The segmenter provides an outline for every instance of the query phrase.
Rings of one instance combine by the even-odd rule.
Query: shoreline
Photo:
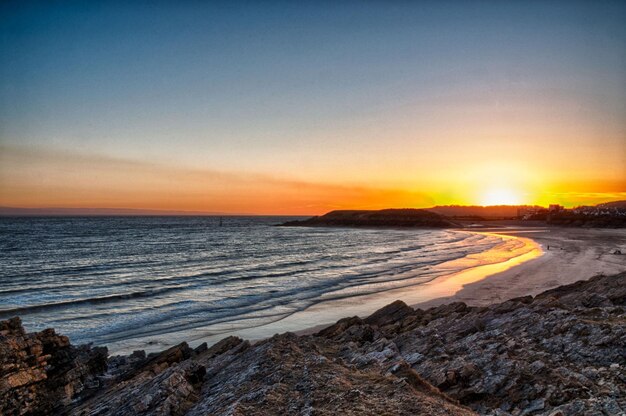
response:
[[[626,271],[626,256],[611,253],[618,248],[624,254],[626,247],[626,229],[590,229],[549,227],[544,229],[496,229],[488,231],[497,234],[515,236],[526,235],[542,247],[543,255],[498,273],[490,274],[479,280],[464,283],[460,289],[452,295],[412,304],[412,307],[423,309],[453,302],[463,302],[471,306],[484,306],[523,296],[536,295],[544,291],[581,280],[587,280],[599,274],[610,275]]]
[[[148,352],[161,350],[182,341],[187,341],[193,346],[206,341],[210,346],[228,336],[237,336],[254,342],[266,339],[278,333],[292,332],[298,334],[311,334],[331,325],[340,319],[350,316],[366,316],[396,300],[401,300],[412,307],[424,309],[442,304],[460,301],[472,306],[483,306],[526,295],[533,295],[552,288],[580,280],[586,280],[599,273],[614,274],[626,270],[626,256],[609,255],[610,248],[621,247],[622,252],[626,252],[626,230],[568,229],[517,227],[506,227],[484,228],[471,230],[463,229],[456,230],[462,232],[499,235],[505,241],[514,239],[524,244],[515,246],[517,251],[513,256],[503,257],[501,261],[489,261],[480,256],[499,255],[495,248],[436,266],[442,268],[458,269],[458,264],[451,268],[449,263],[460,262],[474,262],[462,270],[441,276],[424,283],[357,296],[321,301],[302,310],[261,325],[242,328],[235,327],[210,334],[199,329],[197,335],[183,337],[170,334],[167,344],[160,339],[147,344],[130,340],[108,346],[113,354],[127,354],[140,348]],[[612,265],[604,264],[607,257],[618,262]],[[601,254],[600,259],[594,260],[598,255],[597,250]],[[552,249],[546,250],[549,243]]]
[[[433,302],[453,296],[467,284],[483,280],[501,271],[505,271],[517,266],[541,257],[542,253],[540,245],[528,238],[503,234],[498,235],[504,238],[503,245],[507,240],[514,239],[523,242],[523,245],[517,248],[514,256],[498,261],[484,263],[483,256],[502,255],[497,246],[484,252],[468,256],[438,265],[439,268],[454,268],[450,266],[462,262],[476,261],[478,264],[470,266],[459,271],[434,278],[430,281],[411,286],[352,297],[344,299],[318,303],[296,314],[315,313],[320,317],[335,315],[327,312],[331,306],[341,309],[341,317],[331,322],[325,322],[293,332],[299,335],[310,334],[335,323],[338,319],[353,316],[365,317],[377,310],[397,300],[401,300],[412,307],[429,302]],[[457,230],[459,231],[483,234],[497,234],[490,231],[477,231]]]
[[[480,280],[491,274],[508,269],[522,262],[527,261],[541,255],[541,248],[529,238],[497,234],[502,240],[498,245],[483,252],[470,255],[433,266],[434,271],[442,272],[449,268],[452,272],[418,284],[378,291],[373,293],[320,301],[306,308],[270,322],[243,328],[235,327],[214,333],[206,333],[199,327],[197,335],[182,337],[170,335],[170,342],[164,344],[159,340],[148,345],[131,340],[107,346],[115,354],[128,354],[135,350],[158,351],[182,341],[188,341],[192,346],[205,342],[211,345],[228,336],[236,336],[255,342],[263,340],[280,333],[291,332],[298,334],[309,334],[333,324],[338,320],[348,316],[366,316],[394,301],[400,299],[410,305],[451,295],[461,288],[457,283],[460,276],[464,282]],[[496,234],[487,230],[472,230],[460,229],[453,231],[475,234]]]
[[[135,413],[196,415],[213,414],[264,414],[294,413],[295,409],[314,409],[321,414],[343,414],[359,405],[358,414],[390,414],[469,415],[498,413],[505,415],[550,414],[584,415],[591,414],[622,415],[624,410],[625,325],[626,273],[596,277],[543,292],[535,297],[524,297],[484,307],[472,307],[459,303],[444,305],[424,311],[411,308],[398,300],[364,318],[346,318],[314,335],[279,334],[256,343],[230,336],[210,347],[206,344],[192,348],[185,342],[151,355],[138,351],[124,357],[109,357],[106,348],[85,345],[71,346],[67,337],[51,329],[27,334],[19,317],[0,322],[0,346],[7,371],[0,378],[5,395],[0,395],[0,409],[12,413],[25,408],[31,413],[90,414],[130,415]]]
[[[536,245],[541,254],[526,259],[526,253],[501,263],[475,266],[452,274],[439,277],[416,288],[423,288],[429,285],[435,287],[433,291],[439,291],[443,295],[419,302],[406,301],[401,297],[397,298],[415,309],[426,309],[455,302],[462,302],[470,306],[486,306],[512,299],[530,295],[534,296],[545,291],[582,280],[587,280],[598,275],[614,275],[626,270],[626,256],[611,254],[614,249],[621,249],[622,254],[626,252],[626,229],[587,229],[544,227],[527,227],[511,224],[507,226],[486,227],[470,231],[463,229],[458,231],[492,234],[527,240]],[[325,323],[294,332],[299,335],[312,335],[330,325]],[[451,294],[444,294],[446,285],[458,288]],[[503,270],[496,270],[509,262],[516,264],[511,264]]]
[[[509,230],[504,231],[500,228],[492,230],[484,230],[480,229],[474,230],[459,229],[458,231],[480,234],[496,235],[504,238],[504,242],[508,239],[515,239],[524,243],[523,247],[519,248],[520,253],[505,260],[484,264],[478,264],[456,272],[437,277],[430,281],[422,284],[391,291],[398,294],[397,298],[386,297],[384,292],[361,296],[356,298],[385,296],[386,301],[377,303],[384,303],[380,308],[396,300],[401,300],[411,307],[424,309],[455,301],[455,295],[464,289],[467,285],[483,281],[491,277],[539,259],[546,254],[540,244],[529,238],[517,236]],[[335,322],[317,325],[296,331],[296,335],[308,335],[313,334],[335,323]],[[489,255],[495,248],[486,251],[472,256]],[[451,262],[466,261],[468,257],[455,260]],[[368,313],[358,315],[362,318],[368,316]],[[375,308],[369,312],[372,313],[379,308]],[[345,317],[352,315],[346,313]],[[530,232],[530,229],[522,232]]]
[[[0,349],[8,356],[9,370],[0,381],[18,402],[3,400],[0,408],[58,409],[63,413],[131,414],[150,409],[158,412],[175,407],[177,414],[221,414],[242,403],[244,414],[255,408],[258,414],[289,413],[297,399],[300,407],[309,406],[311,393],[318,397],[315,408],[338,414],[337,402],[351,409],[358,400],[371,400],[363,409],[374,409],[370,414],[440,414],[488,414],[498,410],[503,414],[623,414],[625,357],[623,353],[626,268],[626,256],[612,253],[626,249],[626,230],[535,229],[493,229],[468,232],[498,235],[503,239],[492,248],[432,267],[452,272],[420,284],[392,290],[322,302],[270,324],[210,334],[198,332],[196,337],[163,337],[143,351],[119,350],[81,345],[71,348],[69,338],[50,329],[27,334],[19,317],[0,322]]]

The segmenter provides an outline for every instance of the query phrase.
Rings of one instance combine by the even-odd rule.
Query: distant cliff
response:
[[[287,226],[337,226],[360,227],[409,227],[442,228],[457,227],[457,224],[436,213],[420,209],[384,209],[382,210],[340,210],[332,211],[324,215],[313,217],[306,220],[290,221],[280,225]]]

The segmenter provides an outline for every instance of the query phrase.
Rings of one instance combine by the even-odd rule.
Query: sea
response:
[[[297,217],[136,217],[0,217],[0,321],[18,315],[29,332],[51,327],[68,336],[74,344],[114,345],[132,340],[135,345],[148,344],[158,338],[199,339],[206,335],[227,334],[232,330],[280,323],[281,319],[320,303],[339,298],[354,297],[405,287],[416,288],[446,273],[452,273],[468,266],[462,261],[456,266],[438,267],[490,249],[504,242],[499,236],[451,230],[281,227],[276,225]]]

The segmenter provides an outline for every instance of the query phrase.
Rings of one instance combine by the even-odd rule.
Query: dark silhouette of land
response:
[[[493,221],[509,221],[500,225],[532,226],[545,225],[596,228],[626,228],[626,201],[616,201],[592,206],[582,206],[570,209],[554,204],[546,208],[538,206],[521,205],[479,206],[462,206],[458,205],[440,206],[424,209],[345,210],[338,210],[304,220],[290,221],[280,225],[289,226],[336,226],[359,227],[409,227],[442,228],[494,226]]]
[[[521,210],[530,209],[541,209],[541,207],[524,205],[507,205],[483,206],[449,205],[444,206],[436,206],[431,208],[427,208],[427,210],[447,217],[463,219],[473,219],[477,220],[486,219],[508,219],[518,217]]]
[[[460,205],[435,206],[431,208],[417,209],[412,208],[373,210],[336,210],[323,215],[301,220],[290,221],[280,225],[293,226],[405,227],[444,228],[462,227],[474,223],[483,223],[496,220],[515,220],[520,222],[516,225],[535,225],[539,222],[549,225],[575,227],[602,228],[626,228],[626,200],[603,203],[592,206],[581,206],[569,209],[556,205],[545,207],[530,205],[466,206]],[[0,207],[0,217],[5,216],[25,217],[34,216],[208,216],[247,215],[220,212],[115,208],[34,208]]]
[[[369,227],[373,226],[378,227],[409,227],[442,228],[458,227],[460,225],[455,223],[436,213],[421,209],[385,209],[376,211],[362,210],[340,210],[332,211],[324,215],[314,217],[304,220],[289,221],[283,224],[285,226],[326,226]]]

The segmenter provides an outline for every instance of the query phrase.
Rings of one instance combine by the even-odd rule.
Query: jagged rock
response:
[[[100,386],[97,376],[107,369],[107,348],[92,348],[88,346],[71,347],[67,337],[56,334],[51,328],[38,333],[26,334],[18,317],[7,321],[0,322],[0,414],[7,415],[45,414],[54,413],[58,408],[68,405],[78,395],[88,389],[94,389]]]
[[[374,324],[376,342],[360,342],[358,338],[350,338],[342,350],[342,358],[362,368],[375,366],[390,368],[395,364],[405,361],[431,384],[482,414],[549,414],[556,409],[566,409],[568,415],[587,415],[601,407],[603,414],[622,414],[625,410],[626,373],[623,368],[626,357],[626,316],[625,311],[626,273],[616,276],[599,276],[587,281],[551,290],[535,297],[522,297],[489,307],[473,308],[461,303],[444,305],[424,311],[413,311],[396,301],[362,321]],[[333,339],[341,340],[354,329],[341,322],[342,333],[333,325]],[[398,351],[395,355],[381,352]],[[357,328],[362,324],[355,322]]]
[[[365,323],[378,326],[383,326],[398,322],[414,313],[414,310],[408,306],[403,301],[397,300],[392,303],[378,310],[364,320]]]
[[[281,334],[255,344],[230,336],[209,347],[205,344],[192,350],[185,342],[155,355],[137,351],[127,357],[110,357],[107,374],[96,376],[106,370],[106,350],[71,346],[68,339],[49,330],[26,335],[18,318],[0,323],[0,413],[9,415],[54,413],[77,415],[263,415],[267,414],[366,415],[391,414],[466,415],[478,413],[488,415],[622,415],[626,409],[626,272],[616,276],[602,276],[545,292],[537,296],[512,299],[500,304],[478,308],[456,303],[418,311],[397,300],[366,318],[345,318],[313,335]]]
[[[323,329],[315,335],[328,338],[332,338],[337,336],[343,334],[345,330],[354,326],[363,324],[363,322],[360,318],[355,316],[355,317],[344,318],[340,320],[336,323]]]
[[[469,415],[474,413],[461,407],[422,380],[423,386],[416,388],[417,384],[403,373],[398,376],[382,374],[371,369],[357,370],[336,358],[340,345],[326,339],[312,336],[298,337],[292,334],[283,334],[262,342],[250,348],[205,382],[202,393],[203,398],[189,411],[188,415],[266,415],[270,414],[363,415],[398,414]],[[408,366],[406,370],[420,379]]]
[[[113,384],[98,395],[70,409],[73,415],[132,415],[137,414],[170,415],[252,415],[285,414],[354,415],[405,414],[453,415],[469,415],[473,413],[459,405],[421,379],[408,365],[397,370],[398,376],[386,375],[371,369],[359,370],[336,359],[340,344],[322,337],[301,337],[288,333],[252,345],[235,337],[226,338],[207,350],[172,366],[155,376],[146,371],[135,373],[132,378]]]
[[[604,409],[598,414],[623,414],[626,410],[624,392],[626,388],[623,366],[626,360],[626,272],[616,276],[601,276],[545,292],[534,298],[525,297],[484,308],[469,308],[463,313],[439,317],[433,310],[427,311],[436,318],[421,327],[401,333],[393,339],[404,358],[420,354],[420,359],[414,362],[413,368],[428,381],[461,402],[484,414],[518,414],[549,414],[558,408],[568,415],[581,415],[594,414],[596,408]],[[388,335],[383,326],[380,331]],[[611,364],[616,371],[611,373]]]

